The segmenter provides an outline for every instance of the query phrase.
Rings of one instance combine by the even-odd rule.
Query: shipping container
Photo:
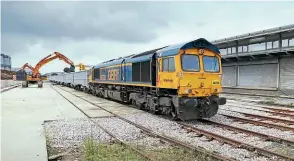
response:
[[[16,80],[19,81],[26,81],[26,77],[27,75],[25,71],[24,70],[20,70],[16,72]]]

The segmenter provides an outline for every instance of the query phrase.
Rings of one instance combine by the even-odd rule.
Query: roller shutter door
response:
[[[294,57],[285,57],[280,59],[280,88],[283,89],[289,89],[294,90]]]
[[[239,74],[238,85],[242,87],[245,86],[243,87],[266,88],[277,88],[277,82],[278,68],[278,64],[261,64],[259,65],[247,65],[239,66]]]
[[[236,86],[236,75],[237,77],[236,70],[236,66],[225,66],[221,68],[223,69],[222,85],[224,86],[228,86],[233,87],[231,86]]]

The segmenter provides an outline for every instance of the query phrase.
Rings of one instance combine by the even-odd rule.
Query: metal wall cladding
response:
[[[74,72],[72,73],[66,73],[65,76],[65,83],[69,84],[73,84],[74,80]]]
[[[248,87],[273,88],[277,88],[278,82],[277,84],[278,74],[278,65],[277,63],[275,64],[269,64],[249,65],[243,65],[239,66],[239,75],[238,84],[239,86]]]
[[[237,80],[237,66],[225,66],[221,69],[223,70],[222,83],[223,86],[228,86],[232,87],[238,85],[236,84]]]
[[[62,83],[64,80],[64,74],[62,73],[57,75],[56,75],[54,79],[55,79],[55,81]]]
[[[75,72],[74,75],[74,80],[73,85],[75,85],[88,86],[88,71],[84,70],[86,71]]]
[[[294,95],[294,57],[284,57],[280,59],[280,89],[288,91],[286,90],[292,91],[291,94],[293,93]]]

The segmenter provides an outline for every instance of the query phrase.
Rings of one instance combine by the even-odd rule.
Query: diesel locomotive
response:
[[[110,60],[97,65],[88,71],[88,89],[93,95],[118,101],[131,104],[135,107],[142,110],[146,110],[152,113],[156,114],[171,115],[174,119],[189,120],[212,117],[217,113],[219,106],[226,104],[226,98],[218,96],[222,91],[222,86],[221,84],[222,76],[221,55],[219,49],[204,38],[201,38],[190,42],[176,45],[167,46],[137,54]]]

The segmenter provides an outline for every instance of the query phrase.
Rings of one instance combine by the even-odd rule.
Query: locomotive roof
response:
[[[180,49],[181,50],[192,48],[203,48],[211,50],[216,53],[220,54],[220,52],[218,48],[214,45],[203,38],[199,38],[199,39],[189,42],[173,45],[163,47],[147,51],[144,52],[139,54],[136,54],[124,57],[121,57],[117,59],[113,59],[99,64],[94,67],[96,68],[115,65],[122,63],[122,62],[124,59],[126,63],[132,63],[149,60],[150,60],[155,52],[157,55],[157,57],[161,57],[177,55]]]
[[[211,50],[216,53],[220,54],[220,52],[218,48],[214,45],[209,42],[205,39],[204,38],[200,38],[198,39],[187,43],[183,43],[169,46],[165,48],[159,50],[155,53],[158,53],[158,57],[170,56],[177,55],[179,51],[179,50],[183,50],[191,48],[203,48]]]

